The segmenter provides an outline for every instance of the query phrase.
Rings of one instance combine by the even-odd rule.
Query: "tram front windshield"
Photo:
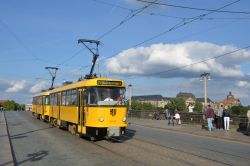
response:
[[[90,105],[113,105],[111,106],[120,105],[125,105],[125,88],[104,87],[89,87],[87,91],[87,104]]]

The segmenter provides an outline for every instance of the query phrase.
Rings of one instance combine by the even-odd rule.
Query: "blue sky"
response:
[[[203,83],[198,80],[201,73],[210,72],[213,78],[208,84],[208,97],[215,101],[222,101],[230,91],[246,105],[250,105],[250,53],[249,48],[230,54],[213,59],[213,57],[223,55],[250,45],[250,37],[249,33],[250,23],[250,1],[246,0],[237,1],[223,0],[185,0],[173,1],[159,0],[154,2],[162,4],[151,5],[143,9],[148,3],[144,3],[133,0],[75,0],[71,1],[61,0],[50,0],[37,1],[25,0],[21,1],[13,0],[6,1],[2,0],[0,7],[0,93],[1,99],[13,99],[21,103],[30,103],[32,95],[50,86],[50,75],[43,67],[50,66],[59,66],[55,84],[59,86],[64,81],[76,81],[80,76],[89,73],[92,56],[81,44],[77,44],[77,40],[81,38],[90,39],[98,39],[103,43],[99,48],[100,53],[99,64],[100,72],[110,77],[124,79],[127,84],[132,84],[134,95],[160,94],[169,97],[176,96],[180,91],[193,93],[197,97],[203,97]],[[185,9],[177,7],[166,6],[165,4],[181,6],[216,10],[232,2],[236,2],[222,9],[227,12],[211,12],[203,10]],[[141,45],[137,45],[159,34],[163,34]],[[121,23],[120,25],[105,36],[101,36]],[[170,30],[176,25],[181,25],[180,27]],[[132,18],[122,23],[128,17]],[[199,16],[199,19],[191,19]]]

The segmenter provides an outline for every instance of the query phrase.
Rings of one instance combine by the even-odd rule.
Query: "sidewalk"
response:
[[[0,112],[0,166],[12,166],[14,165],[12,155],[9,139],[7,131],[6,120],[5,122],[4,112]]]
[[[215,139],[220,139],[229,141],[233,141],[241,143],[245,143],[250,144],[250,136],[245,135],[241,132],[236,131],[236,129],[231,129],[228,131],[224,131],[222,128],[221,130],[215,129],[213,129],[215,130],[210,132],[205,129],[202,129],[201,125],[194,125],[184,124],[176,126],[168,125],[167,120],[159,120],[143,119],[131,118],[129,117],[128,119],[129,123],[133,124],[134,125],[149,127],[163,130],[185,134],[201,136],[202,137],[207,137]]]

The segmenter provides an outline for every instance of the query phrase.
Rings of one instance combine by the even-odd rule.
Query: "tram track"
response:
[[[137,146],[137,143],[140,143],[152,145],[157,147],[158,148],[162,148],[170,150],[175,152],[179,154],[183,154],[190,155],[199,159],[209,161],[209,163],[213,163],[216,165],[225,165],[230,166],[234,165],[214,158],[205,156],[197,153],[188,151],[178,148],[170,146],[166,146],[155,142],[139,138],[133,138],[129,136],[125,135],[122,136],[118,138],[113,138],[113,137],[108,140],[104,140],[91,143],[115,155],[131,161],[140,165],[140,164],[147,165],[146,163],[143,163],[130,157],[116,151],[117,150],[112,150],[106,143],[110,144],[119,143],[125,144],[131,147],[135,148],[139,148],[144,151],[144,150],[148,152],[149,153],[155,153],[155,150],[143,149],[141,148],[143,147]],[[179,161],[183,163],[185,165],[196,165],[192,162],[190,162],[186,160],[177,159],[173,157],[169,156],[165,156],[161,154],[157,154],[159,155],[166,158],[167,157],[171,160]],[[219,151],[208,149],[207,148],[203,150],[205,150],[210,151],[214,153],[218,153],[218,155],[221,155],[221,153],[234,157],[239,157],[243,159],[250,160],[243,157]],[[133,140],[135,142],[127,141],[129,140]],[[196,148],[201,148],[197,146],[196,146]],[[187,145],[189,144],[185,143],[183,143]],[[105,144],[102,143],[105,142]]]
[[[214,159],[212,159],[208,157],[201,155],[196,154],[192,152],[187,152],[187,151],[176,148],[175,147],[165,146],[161,144],[156,143],[151,141],[148,141],[143,139],[133,138],[133,139],[137,141],[146,143],[154,145],[158,147],[165,148],[171,150],[173,150],[179,153],[184,153],[188,155],[192,155],[192,156],[207,160],[213,162],[220,164],[231,166],[233,165],[225,162],[224,162]],[[125,135],[124,137],[126,137]]]
[[[91,145],[92,144],[106,151],[107,151],[112,154],[122,158],[128,160],[133,163],[134,166],[135,164],[142,165],[148,165],[148,164],[141,162],[137,160],[131,159],[130,157],[126,157],[124,154],[118,153],[117,152],[117,151],[112,150],[105,146],[101,145],[100,144],[100,143],[93,141],[91,141]],[[107,140],[103,140],[105,141],[110,143],[111,142]]]
[[[122,140],[112,138],[112,140],[113,140],[120,143],[121,142],[128,145],[132,147],[137,147],[141,149],[142,150],[144,150],[151,153],[153,153],[156,151],[147,149],[146,148],[142,149],[142,147],[138,146],[135,144],[130,143],[121,141]],[[161,154],[157,154],[160,156],[165,158],[169,158],[171,160],[175,161],[182,162],[182,164],[193,166],[195,164],[186,161],[184,160],[177,159],[169,156],[165,156]],[[133,138],[133,139],[138,141],[138,139]],[[150,143],[148,142],[142,141],[145,143]],[[127,136],[123,136],[121,137],[125,137]],[[150,144],[152,144],[151,142]]]
[[[208,148],[203,148],[205,147],[201,148],[201,147],[194,144],[192,144],[192,148],[195,148],[204,150],[209,151],[214,153],[218,153],[218,155],[219,155],[223,154],[231,157],[235,157],[247,160],[250,162],[250,158],[248,158],[237,155],[229,153],[226,151],[220,151]],[[168,132],[168,130],[164,130],[161,128],[147,126],[135,124],[136,125],[149,128],[154,129],[158,129],[162,131]],[[174,130],[170,130],[169,132],[183,134],[187,134],[187,133],[183,133],[179,131]],[[188,135],[194,136],[205,137],[206,139],[207,137],[194,134],[190,134],[188,133]],[[190,144],[183,142],[181,142],[181,144],[186,146],[190,146]],[[218,139],[210,136],[208,138],[211,139],[209,138],[214,139]],[[227,141],[229,140],[219,139],[221,141]],[[214,145],[208,145],[211,146],[216,146]],[[236,143],[240,143],[242,142],[238,142]],[[204,143],[206,143],[205,141]]]
[[[180,153],[185,153],[187,155],[193,155],[191,156],[196,157],[199,159],[205,160],[211,162],[209,163],[214,163],[214,165],[225,165],[232,166],[232,164],[230,164],[216,160],[189,152],[184,151],[173,147],[164,146],[160,144],[142,139],[135,138],[131,138],[125,135],[118,138],[111,138],[108,140],[104,140],[96,142],[92,142],[92,143],[100,148],[105,150],[117,156],[127,159],[140,165],[142,164],[145,165],[149,165],[146,163],[141,162],[123,154],[124,153],[119,153],[119,152],[110,148],[109,149],[109,145],[113,145],[115,143],[121,143],[124,145],[125,143],[128,147],[132,148],[136,148],[148,153],[154,154],[155,152],[155,150],[151,150],[147,148],[144,148],[136,144],[140,143],[143,144],[148,144],[152,146],[152,145],[157,147],[157,149],[162,148],[177,152],[180,156],[182,154]],[[190,165],[188,166],[198,165],[191,162],[188,160],[178,158],[178,159],[172,156],[166,156],[160,153],[156,154],[161,157],[166,159],[167,158],[175,162],[181,162],[183,166],[184,165]],[[131,139],[134,141],[136,142],[132,143],[128,141],[124,141],[124,137],[126,139]]]

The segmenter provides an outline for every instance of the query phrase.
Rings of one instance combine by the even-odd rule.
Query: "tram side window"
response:
[[[40,97],[37,97],[37,105],[42,105],[42,96],[38,96]]]
[[[50,97],[51,101],[50,105],[53,105],[53,96],[52,98],[53,94],[51,94]]]
[[[61,103],[63,103],[61,105],[65,106],[66,102],[66,91],[65,91],[63,92],[62,93],[62,98],[61,101],[62,99]]]
[[[35,102],[37,106],[38,103],[38,97],[36,97]]]
[[[49,95],[51,96],[51,105],[53,105],[54,101],[54,96],[53,98],[54,94]]]
[[[54,101],[54,105],[58,105],[58,96],[59,95],[55,94]]]
[[[66,106],[69,106],[70,105],[71,95],[71,91],[69,90],[67,91],[66,92]]]
[[[71,93],[71,105],[76,106],[77,104],[77,90],[72,90]]]
[[[49,105],[50,103],[49,96],[46,96],[45,99],[45,105]]]
[[[58,96],[55,92],[54,94],[51,94],[51,105],[57,105],[58,101]]]
[[[74,90],[68,90],[64,92],[63,91],[62,98],[63,105],[70,106],[77,106],[78,103],[77,100],[78,99],[77,94],[78,94],[76,89],[72,89]]]
[[[33,101],[32,104],[35,105],[36,105],[36,99],[37,98],[33,97]]]

